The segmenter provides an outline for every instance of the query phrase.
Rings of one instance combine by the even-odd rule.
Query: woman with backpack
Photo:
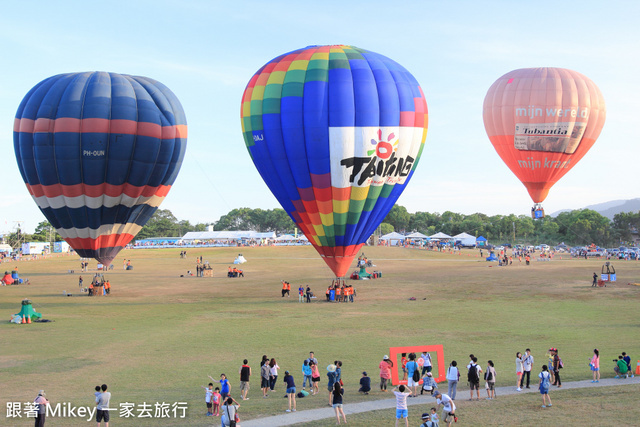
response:
[[[547,365],[543,365],[541,373],[537,376],[540,378],[539,389],[540,393],[543,398],[543,403],[542,408],[551,407],[552,405],[548,392],[550,387],[550,376]],[[548,405],[545,404],[548,399]]]

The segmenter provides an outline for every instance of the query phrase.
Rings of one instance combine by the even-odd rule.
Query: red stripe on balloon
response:
[[[35,120],[23,118],[22,119],[16,118],[14,121],[14,132],[27,133],[38,133],[42,132],[51,133],[69,132],[78,133],[104,133],[119,134],[154,137],[164,139],[187,138],[188,130],[187,125],[162,126],[158,124],[145,122],[139,122],[131,120],[90,118],[85,119],[69,118],[62,118],[54,119],[40,118]]]
[[[71,197],[85,196],[92,197],[106,196],[113,197],[118,197],[122,195],[126,195],[133,198],[158,196],[159,197],[165,197],[171,188],[171,185],[163,185],[154,187],[150,186],[135,186],[130,184],[114,185],[105,183],[98,185],[89,185],[83,184],[69,185],[55,184],[46,186],[41,184],[33,185],[26,184],[30,194],[34,197],[40,197],[44,196],[51,198],[60,196]]]
[[[104,248],[121,246],[124,247],[136,236],[128,233],[123,233],[121,234],[112,234],[100,236],[96,239],[90,238],[72,238],[64,239],[76,250],[82,249],[87,250],[97,250]]]

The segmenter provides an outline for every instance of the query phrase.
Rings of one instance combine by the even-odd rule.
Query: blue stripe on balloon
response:
[[[103,207],[94,209],[90,209],[86,207],[74,208],[69,208],[65,207],[57,209],[47,208],[41,210],[45,216],[49,219],[53,227],[57,229],[60,228],[69,229],[73,228],[80,229],[84,228],[97,229],[101,226],[113,224],[121,224],[134,223],[142,226],[156,211],[157,207],[144,204],[131,207],[123,205],[118,205],[111,207]]]

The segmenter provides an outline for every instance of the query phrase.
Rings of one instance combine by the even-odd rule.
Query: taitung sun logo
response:
[[[377,132],[378,136],[378,139],[371,139],[371,145],[375,145],[375,149],[369,150],[367,151],[367,155],[370,156],[375,152],[376,156],[382,160],[386,160],[391,156],[393,152],[397,150],[398,140],[392,143],[392,141],[395,137],[394,133],[389,134],[386,141],[382,139],[382,132],[380,128]]]

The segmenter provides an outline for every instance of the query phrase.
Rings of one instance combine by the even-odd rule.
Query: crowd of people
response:
[[[451,361],[445,375],[448,386],[447,392],[440,391],[433,375],[433,362],[429,352],[422,352],[419,356],[415,353],[401,353],[400,366],[395,367],[393,362],[386,354],[378,365],[380,381],[379,388],[382,393],[391,391],[396,399],[396,426],[401,422],[409,426],[407,400],[426,392],[435,398],[435,405],[421,416],[424,427],[438,426],[442,423],[449,427],[458,419],[456,408],[457,386],[462,375],[456,360]],[[286,399],[285,412],[296,412],[298,399],[321,394],[319,385],[322,381],[318,361],[313,351],[308,356],[302,362],[301,368],[302,388],[296,385],[296,375],[293,369],[285,370],[283,381]],[[210,377],[212,381],[205,389],[205,401],[207,408],[207,416],[221,416],[221,427],[227,427],[232,419],[239,421],[238,413],[239,403],[231,397],[231,385],[225,374],[220,374],[220,381]],[[494,362],[488,359],[482,367],[475,355],[470,354],[466,372],[470,395],[469,400],[480,400],[480,383],[483,378],[487,401],[496,399],[495,383],[498,375]],[[537,388],[541,396],[543,409],[553,406],[548,392],[552,386],[562,387],[560,373],[564,365],[557,348],[552,347],[548,351],[537,375]],[[342,377],[342,361],[336,360],[326,367],[326,388],[327,404],[334,409],[337,424],[347,423],[343,407],[345,399],[345,387]],[[535,371],[535,361],[530,348],[523,353],[517,351],[515,364],[516,376],[515,391],[532,388],[531,372]],[[261,397],[265,399],[276,391],[280,368],[276,360],[263,355],[260,365]],[[241,400],[247,400],[252,371],[246,358],[239,370],[240,382],[239,396]],[[631,370],[631,359],[624,351],[615,361],[614,370],[617,378],[633,377]],[[594,353],[588,362],[593,373],[593,382],[599,382],[600,355],[598,350],[594,348]],[[364,395],[371,394],[371,379],[364,370],[358,383],[358,392]],[[405,383],[388,390],[394,368],[400,372]],[[219,382],[221,387],[213,388],[213,382]],[[443,411],[438,415],[439,407]]]

